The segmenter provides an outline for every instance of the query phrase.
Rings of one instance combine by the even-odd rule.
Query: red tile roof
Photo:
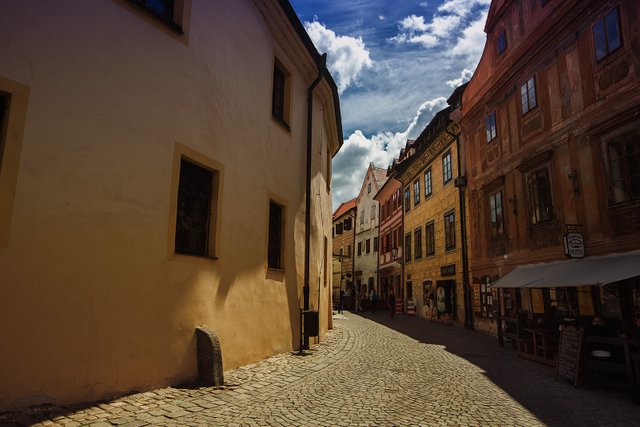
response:
[[[352,209],[355,209],[356,205],[356,198],[354,198],[350,200],[342,203],[340,205],[336,210],[333,215],[333,220],[335,220],[346,213],[347,212]]]

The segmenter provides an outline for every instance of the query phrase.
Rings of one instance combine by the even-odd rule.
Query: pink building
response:
[[[400,181],[390,178],[385,183],[375,196],[374,199],[379,202],[380,210],[379,216],[380,220],[379,233],[380,248],[379,255],[379,265],[380,301],[385,305],[391,288],[398,300],[398,307],[403,307],[404,299],[402,281],[402,261],[403,256],[402,245],[403,228],[402,223],[402,187]]]

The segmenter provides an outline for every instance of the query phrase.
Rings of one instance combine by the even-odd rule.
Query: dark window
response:
[[[377,210],[375,205],[374,204],[371,208],[371,219],[374,220],[375,220],[376,216],[376,210]]]
[[[2,165],[4,149],[6,129],[6,119],[8,116],[7,112],[9,107],[9,100],[8,96],[0,92],[0,170],[2,170]]]
[[[608,158],[610,179],[610,201],[612,204],[640,199],[640,135],[636,132],[624,134],[616,137],[608,142],[606,146]]]
[[[343,234],[343,224],[341,223],[337,223],[335,229],[335,234],[338,235],[339,235]]]
[[[345,218],[343,222],[344,225],[343,228],[344,231],[350,231],[352,228],[352,219],[350,216],[349,218]]]
[[[386,218],[386,208],[385,204],[381,204],[381,221],[385,220]]]
[[[348,245],[347,252],[347,256],[350,257],[352,256],[352,246],[350,245]]]
[[[367,193],[370,193],[371,191],[371,183],[369,183],[367,187]]]
[[[537,106],[536,94],[535,89],[535,80],[532,76],[528,81],[521,86],[521,97],[522,111],[524,115],[526,113]]]
[[[367,239],[366,242],[366,252],[368,255],[371,251],[371,243],[370,239]]]
[[[273,79],[272,111],[273,116],[281,122],[281,123],[286,124],[285,113],[285,93],[286,75],[283,69],[276,63],[274,66]]]
[[[445,184],[451,180],[452,178],[452,166],[451,151],[448,151],[448,152],[444,154],[442,158],[443,168],[443,180]]]
[[[378,237],[374,237],[373,242],[373,250],[374,252],[378,252],[379,244],[379,239]]]
[[[503,31],[499,33],[497,40],[497,50],[499,55],[503,53],[506,49],[507,47],[507,43],[506,30],[503,30]]]
[[[174,17],[175,4],[174,0],[131,0],[129,1],[141,8],[151,15],[161,20],[179,34],[183,34],[183,29],[179,23],[175,22]]]
[[[183,159],[181,159],[180,170],[175,245],[175,252],[205,256],[208,255],[209,231],[210,226],[213,177],[213,172]]]
[[[360,225],[363,226],[364,224],[364,211],[365,210],[361,211],[360,221]]]
[[[616,7],[610,11],[601,19],[595,22],[593,26],[594,43],[595,47],[596,58],[598,61],[604,58],[622,46],[622,40],[620,28],[618,8]]]
[[[414,258],[417,260],[421,258],[422,258],[422,229],[421,227],[414,230],[414,241],[415,253]]]
[[[445,241],[445,250],[455,249],[456,245],[455,217],[455,212],[453,211],[448,213],[444,215]]]
[[[410,195],[410,189],[408,186],[405,190],[405,212],[409,212],[410,210],[410,202],[411,204]]]
[[[497,137],[496,121],[495,116],[495,111],[493,111],[486,117],[485,121],[486,135],[486,139],[487,143],[488,143]]]
[[[553,213],[551,197],[551,190],[548,172],[546,168],[530,172],[527,176],[527,182],[529,197],[529,223],[533,225],[544,222],[549,221],[553,218]]]
[[[493,318],[493,295],[492,290],[487,283],[481,283],[480,286],[481,311],[481,317],[488,318]]]
[[[418,205],[420,202],[420,180],[418,179],[416,180],[415,180],[413,184],[414,190],[414,206]]]
[[[435,254],[435,224],[433,220],[425,225],[425,255],[430,256]]]
[[[424,174],[425,197],[425,198],[431,195],[432,193],[432,177],[431,168],[429,168]]]
[[[489,201],[490,216],[491,226],[491,236],[496,237],[504,234],[504,230],[503,209],[502,191],[500,190],[496,192],[489,195]]]
[[[360,242],[362,241],[358,242],[357,255],[360,256],[361,256],[362,252],[362,242]]]
[[[268,267],[275,269],[283,269],[282,254],[283,230],[283,207],[275,202],[270,201],[269,212],[269,225],[268,248]]]
[[[405,236],[405,261],[411,261],[411,233],[407,233]]]

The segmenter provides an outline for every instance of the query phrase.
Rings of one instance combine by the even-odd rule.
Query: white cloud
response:
[[[447,15],[445,16],[438,16],[434,17],[431,23],[427,27],[430,32],[435,36],[442,38],[446,37],[454,30],[459,27],[462,18],[458,15]]]
[[[451,87],[456,88],[466,82],[470,80],[473,75],[473,71],[469,69],[465,68],[464,68],[461,73],[460,77],[459,78],[446,81],[446,84]]]
[[[479,7],[483,8],[483,24],[486,17],[486,6],[490,4],[491,0],[447,0],[437,8],[437,12],[428,23],[423,16],[412,14],[399,21],[398,27],[399,31],[395,36],[388,38],[388,42],[396,44],[416,44],[426,48],[433,48],[444,42],[454,39],[462,32],[468,29],[464,27],[474,9]],[[465,40],[458,40],[456,46],[461,43],[459,50],[467,48]]]
[[[412,14],[400,21],[399,25],[400,29],[411,31],[427,31],[427,26],[424,21],[424,17]]]
[[[383,21],[387,18],[383,15],[379,15],[378,18],[380,21]]]
[[[458,39],[455,45],[450,51],[450,55],[462,57],[466,58],[466,62],[468,66],[475,68],[482,54],[486,41],[486,35],[484,32],[484,27],[487,16],[487,11],[484,11],[479,18],[462,31],[462,35]]]
[[[484,6],[489,6],[492,0],[446,0],[443,4],[438,7],[438,11],[441,12],[453,13],[463,15],[461,14],[467,15],[466,14],[470,13],[472,8],[477,5]]]
[[[374,163],[377,167],[386,168],[390,165],[393,159],[397,157],[401,148],[405,146],[407,139],[412,139],[418,136],[437,112],[446,107],[446,97],[438,97],[421,103],[413,118],[404,131],[398,132],[379,132],[369,137],[365,136],[362,131],[356,130],[344,141],[344,145],[333,161],[333,186],[334,208],[341,202],[348,200],[356,196],[369,163]]]
[[[341,93],[351,85],[356,83],[363,69],[371,67],[373,63],[369,55],[369,51],[361,38],[357,38],[346,36],[337,36],[335,32],[327,28],[321,23],[316,21],[312,22],[305,22],[305,27],[316,47],[322,53],[327,52],[328,67],[336,78],[339,92]]]
[[[435,35],[425,33],[420,35],[410,37],[408,40],[409,43],[414,44],[419,44],[426,48],[430,48],[438,44],[439,40]]]

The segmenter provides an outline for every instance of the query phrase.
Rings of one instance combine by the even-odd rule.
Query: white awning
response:
[[[640,250],[623,253],[614,253],[602,256],[592,256],[581,259],[574,259],[544,263],[520,265],[490,286],[496,288],[546,288],[592,286],[601,286],[640,275]]]

